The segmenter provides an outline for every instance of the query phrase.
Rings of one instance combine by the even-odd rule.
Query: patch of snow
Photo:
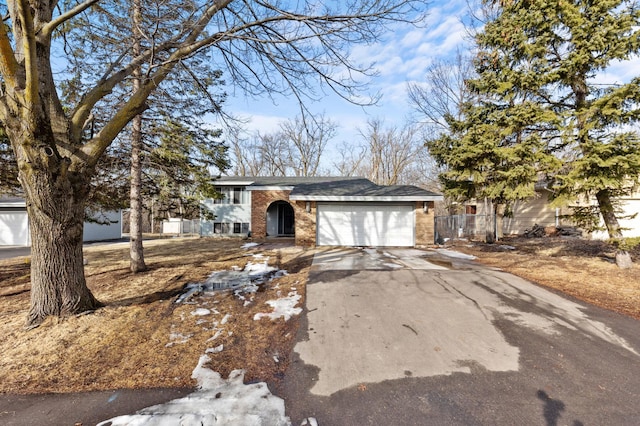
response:
[[[287,275],[287,271],[276,268],[268,265],[268,256],[265,261],[247,262],[245,268],[241,270],[237,267],[233,267],[232,270],[224,271],[215,271],[211,273],[204,283],[190,283],[185,286],[185,291],[176,299],[175,303],[187,303],[192,296],[224,290],[233,290],[235,296],[242,300],[246,300],[244,294],[257,292],[260,284]],[[214,309],[217,314],[219,312]]]
[[[171,332],[173,333],[170,333],[169,338],[170,342],[169,342],[164,346],[166,347],[170,347],[175,345],[176,344],[183,344],[187,342],[193,335],[194,334],[183,335],[185,334]]]
[[[390,258],[395,259],[397,259],[397,256],[395,256],[387,252],[383,252],[383,255]]]
[[[226,324],[231,316],[230,314],[226,314],[222,319],[220,322],[221,326],[222,325]]]
[[[302,312],[302,308],[295,307],[301,298],[295,291],[289,293],[287,297],[282,298],[275,300],[270,300],[265,302],[273,308],[273,312],[269,313],[258,313],[254,315],[254,320],[259,320],[265,317],[267,317],[273,320],[283,317],[286,322],[294,315],[298,315]]]
[[[196,293],[199,293],[203,291],[203,285],[200,283],[190,283],[185,286],[185,288],[186,292],[185,292],[178,297],[175,302],[177,304],[183,303]]]
[[[210,315],[211,313],[212,312],[208,309],[203,308],[199,308],[194,311],[191,312],[191,315],[194,316],[201,316]]]
[[[310,418],[306,418],[302,421],[301,426],[318,426],[317,420],[313,417],[308,417]]]
[[[218,329],[214,335],[215,336],[213,336],[206,340],[206,342],[212,341],[216,339],[222,334],[222,330]]]
[[[515,250],[516,248],[516,247],[508,245],[499,245],[498,247],[502,249],[509,250]]]
[[[243,384],[244,370],[233,370],[226,380],[222,379],[220,374],[209,369],[204,368],[204,364],[211,360],[207,355],[202,355],[191,376],[198,381],[199,389],[188,396],[143,409],[133,415],[121,416],[99,423],[98,426],[150,425],[223,425],[290,426],[292,421],[285,415],[284,400],[271,394],[266,384],[262,382],[248,385]]]
[[[273,359],[275,363],[279,363],[279,359],[278,356],[274,355],[273,358]]]
[[[373,258],[378,258],[380,255],[378,253],[377,249],[368,248],[364,248],[363,251]]]
[[[224,347],[224,345],[222,344],[214,348],[207,348],[205,351],[205,353],[218,353],[223,351]]]
[[[258,246],[261,244],[254,242],[250,242],[242,245],[241,248],[246,249]]]
[[[447,249],[436,249],[435,251],[446,256],[461,259],[467,260],[471,260],[476,259],[476,256],[466,254],[451,250]]]
[[[397,264],[391,263],[383,263],[383,265],[392,268],[403,268],[403,266]]]

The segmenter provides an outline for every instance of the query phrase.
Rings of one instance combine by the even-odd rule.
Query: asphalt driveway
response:
[[[307,287],[306,319],[301,329],[292,364],[277,394],[285,398],[287,411],[295,426],[308,417],[315,417],[320,425],[361,425],[365,424],[416,425],[530,424],[539,425],[637,424],[640,417],[640,322],[580,303],[541,288],[509,274],[483,267],[445,252],[426,252],[408,249],[384,250],[341,249],[317,254]]]

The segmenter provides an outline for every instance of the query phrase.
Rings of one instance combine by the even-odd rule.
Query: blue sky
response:
[[[469,15],[469,2],[465,0],[436,0],[430,4],[426,27],[417,28],[408,24],[397,25],[395,31],[387,33],[378,44],[366,46],[355,46],[351,58],[361,62],[374,62],[378,75],[370,80],[369,93],[381,93],[381,98],[376,105],[364,107],[352,104],[330,93],[320,101],[306,105],[313,113],[323,113],[339,125],[338,134],[329,144],[325,152],[324,168],[331,168],[332,153],[343,141],[349,143],[360,139],[358,129],[364,129],[369,118],[383,118],[387,125],[402,126],[410,115],[415,113],[410,104],[407,94],[407,83],[423,83],[426,70],[433,61],[450,57],[455,54],[457,49],[467,50],[469,45],[468,32],[463,23]],[[262,99],[246,98],[240,92],[230,96],[226,104],[227,112],[251,121],[245,127],[250,131],[260,130],[263,134],[277,130],[279,122],[296,116],[300,110],[295,100],[279,96],[274,98],[275,103],[266,97]],[[596,83],[607,84],[628,82],[640,68],[640,59],[615,64],[594,79]]]
[[[397,25],[394,32],[387,33],[381,41],[375,45],[357,46],[351,51],[351,58],[358,62],[366,63],[373,62],[378,75],[369,80],[369,94],[379,93],[381,97],[376,105],[364,107],[352,104],[334,94],[329,93],[321,101],[308,104],[309,109],[315,113],[322,113],[339,124],[338,134],[331,142],[326,152],[328,158],[331,154],[331,150],[343,141],[350,142],[358,137],[358,128],[364,129],[368,118],[383,118],[388,125],[402,125],[408,115],[412,113],[407,96],[407,82],[421,82],[427,68],[433,60],[446,57],[463,44],[466,33],[460,18],[466,13],[467,5],[466,0],[455,0],[448,2],[439,1],[430,6],[427,28],[417,28],[408,24]],[[277,130],[279,122],[296,116],[300,112],[296,101],[279,96],[275,98],[275,104],[266,97],[262,99],[246,98],[240,92],[230,95],[225,105],[228,113],[252,120],[246,127],[252,131],[259,130],[264,133]]]

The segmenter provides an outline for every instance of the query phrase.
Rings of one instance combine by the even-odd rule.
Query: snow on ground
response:
[[[114,426],[127,425],[131,426],[172,425],[188,426],[197,425],[260,426],[291,425],[290,419],[285,416],[284,401],[270,393],[266,383],[243,385],[244,370],[234,370],[225,381],[220,374],[204,367],[210,359],[207,354],[215,354],[224,351],[224,344],[213,347],[207,348],[193,371],[192,377],[198,381],[199,389],[188,396],[140,410],[136,414],[123,416],[101,422],[98,426]],[[258,285],[277,277],[284,276],[287,272],[268,265],[268,258],[261,255],[254,255],[255,262],[248,262],[244,269],[234,268],[230,271],[220,271],[212,273],[205,283],[189,284],[175,303],[185,303],[192,295],[232,288],[235,296],[245,301],[245,306],[254,299],[246,300],[244,294],[255,293],[258,289]],[[282,317],[287,320],[293,315],[299,315],[303,309],[295,307],[301,298],[294,289],[285,297],[265,302],[273,308],[273,313],[257,313],[254,319],[268,317],[273,320]],[[211,331],[215,334],[206,341],[212,342],[225,332],[223,327],[232,316],[226,313],[219,321],[214,319]],[[194,317],[199,317],[195,323],[202,323],[204,315],[222,315],[217,309],[197,308],[190,313]],[[186,343],[192,335],[185,335],[172,331],[166,347]],[[231,287],[215,287],[226,278],[232,281]],[[302,424],[317,425],[315,418],[307,418]],[[280,361],[274,356],[274,362]]]
[[[180,333],[176,333],[172,332],[169,336],[169,340],[170,340],[165,346],[165,347],[169,347],[173,346],[177,344],[184,344],[194,335],[192,334],[184,335]]]
[[[256,426],[270,426],[291,425],[290,419],[285,414],[284,400],[271,394],[265,382],[243,385],[244,370],[234,370],[225,381],[220,374],[204,367],[203,365],[211,359],[206,355],[202,355],[191,377],[198,381],[199,389],[188,396],[143,409],[132,415],[121,416],[99,423],[98,426],[132,426],[171,425],[192,426],[199,425]]]
[[[258,246],[261,244],[254,242],[250,242],[242,245],[241,248],[246,249]]]
[[[393,263],[383,263],[383,265],[393,269],[404,268],[402,267],[404,266]]]
[[[218,346],[213,348],[207,348],[205,351],[205,353],[218,353],[223,351],[224,349],[224,345],[222,344]]]
[[[254,315],[254,320],[259,320],[265,317],[269,317],[272,321],[283,316],[285,321],[287,321],[294,315],[298,315],[302,312],[302,308],[295,307],[299,301],[301,297],[296,291],[290,291],[286,297],[275,300],[270,300],[265,302],[273,308],[273,312],[269,313],[258,313]]]
[[[471,260],[476,259],[476,256],[466,254],[446,249],[435,249],[436,252],[446,256],[460,259]]]
[[[229,289],[234,290],[234,294],[240,299],[246,301],[245,293],[255,293],[258,289],[258,285],[262,284],[273,279],[287,275],[287,271],[279,269],[268,264],[269,257],[265,257],[260,254],[254,256],[255,262],[248,261],[244,269],[234,266],[229,271],[213,271],[203,283],[190,283],[185,287],[185,291],[176,299],[175,303],[179,304],[187,302],[191,297],[195,295]],[[245,306],[251,302],[251,298]]]

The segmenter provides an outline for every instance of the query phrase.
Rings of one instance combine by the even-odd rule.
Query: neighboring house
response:
[[[31,239],[29,227],[29,221],[27,213],[25,200],[21,198],[9,197],[0,196],[0,246],[31,246]],[[108,240],[121,238],[121,211],[103,212],[104,218],[112,222],[110,225],[102,225],[90,222],[85,222],[84,226],[83,241],[87,242],[92,241]]]
[[[256,238],[287,236],[294,237],[296,245],[311,246],[404,246],[430,245],[434,243],[434,202],[442,200],[442,196],[414,186],[405,185],[379,186],[366,179],[358,178],[328,177],[223,177],[216,181],[216,186],[224,195],[223,199],[205,200],[205,206],[217,217],[213,222],[201,221],[201,235],[250,235]]]
[[[511,208],[511,213],[503,219],[503,235],[523,234],[525,230],[530,229],[536,224],[544,227],[559,226],[570,226],[572,221],[564,216],[570,215],[570,207],[556,208],[550,206],[550,197],[551,193],[547,188],[536,188],[537,196],[528,200],[514,202]],[[640,237],[640,192],[627,197],[620,198],[622,211],[618,216],[625,237]],[[485,207],[483,202],[467,203],[465,207],[467,214],[485,215]],[[608,232],[604,230],[591,233],[590,237],[594,239],[609,239]],[[605,225],[601,219],[601,227]],[[590,202],[595,205],[595,199]]]

